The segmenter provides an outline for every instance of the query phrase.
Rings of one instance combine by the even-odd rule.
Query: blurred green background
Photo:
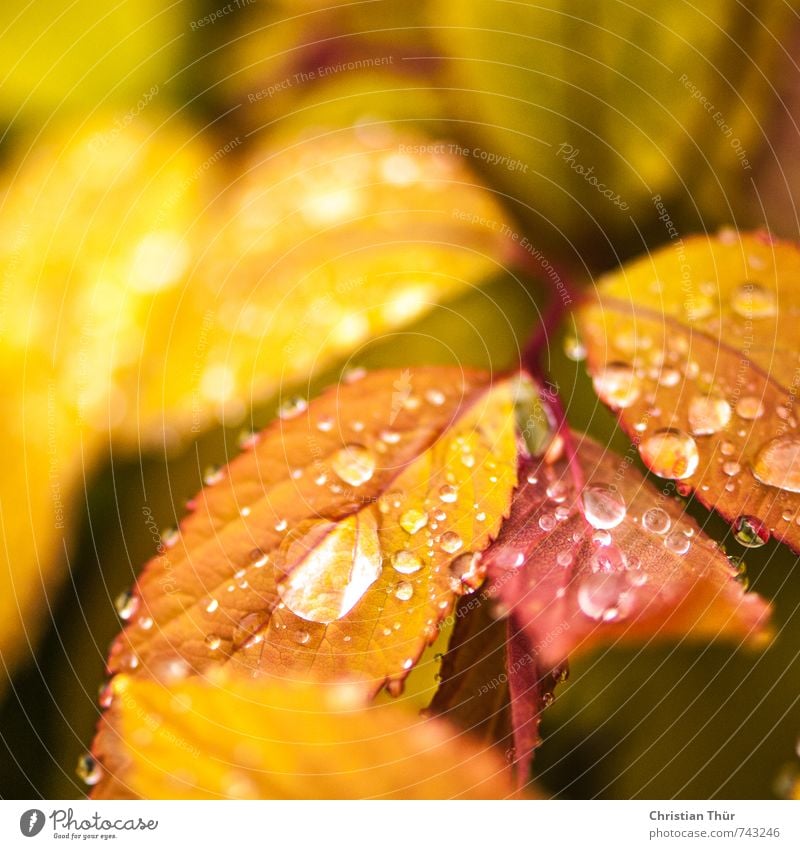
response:
[[[46,1],[0,10],[0,161],[6,170],[54,126],[71,126],[101,114],[111,128],[138,121],[190,121],[203,133],[280,143],[321,127],[384,121],[492,154],[506,166],[472,155],[470,161],[532,241],[584,286],[600,272],[668,239],[652,198],[660,194],[680,232],[768,225],[782,236],[797,237],[797,126],[800,80],[790,52],[800,42],[795,3],[672,2],[600,3],[422,2],[314,3],[120,2],[105,10],[82,0],[67,4]],[[782,795],[796,770],[800,711],[800,583],[791,552],[771,544],[746,555],[752,587],[775,603],[776,641],[760,655],[726,646],[663,645],[608,650],[581,660],[545,715],[543,744],[534,771],[549,792],[565,797],[768,798]],[[92,739],[106,647],[120,626],[112,603],[154,551],[141,506],[147,504],[160,528],[175,525],[207,468],[237,454],[238,429],[207,432],[177,456],[118,457],[108,449],[105,462],[85,485],[69,561],[69,577],[51,603],[45,634],[16,675],[0,709],[0,797],[79,797],[85,790],[73,767]],[[356,351],[350,360],[316,379],[311,392],[338,378],[343,367],[460,362],[502,368],[512,365],[550,297],[534,278],[509,272],[487,282],[484,289],[441,307],[410,327]],[[627,441],[595,398],[583,367],[562,353],[569,320],[550,345],[551,367],[574,425],[625,450]],[[691,509],[713,537],[728,540],[728,527],[699,508]],[[248,424],[258,429],[275,414],[271,401],[252,410]],[[587,168],[619,199],[613,202],[585,177]]]

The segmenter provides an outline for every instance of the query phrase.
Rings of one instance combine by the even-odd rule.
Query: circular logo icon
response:
[[[43,829],[45,822],[45,815],[41,810],[33,808],[26,811],[20,816],[20,830],[23,835],[30,837],[37,835]]]

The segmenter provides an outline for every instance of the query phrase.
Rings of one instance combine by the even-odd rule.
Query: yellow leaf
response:
[[[367,706],[365,692],[353,684],[323,685],[265,678],[255,681],[218,671],[207,679],[191,678],[166,684],[120,676],[113,683],[112,705],[102,720],[93,751],[99,766],[89,766],[87,776],[96,783],[92,798],[206,799],[225,798],[298,799],[379,799],[508,798],[516,795],[504,760],[439,719],[422,719],[397,704]]]

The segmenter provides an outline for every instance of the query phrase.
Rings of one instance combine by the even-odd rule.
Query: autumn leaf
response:
[[[145,569],[132,596],[120,610],[128,625],[111,650],[109,670],[156,674],[177,664],[198,672],[220,664],[284,675],[309,675],[326,680],[359,677],[377,691],[386,681],[395,693],[459,595],[480,586],[483,576],[477,555],[499,531],[516,479],[515,402],[532,394],[530,384],[514,375],[494,381],[489,374],[448,368],[359,373],[310,403],[298,401],[251,443],[251,447],[212,478],[193,502],[193,512]]]
[[[682,492],[694,491],[696,500],[719,511],[732,524],[737,541],[748,548],[762,545],[771,535],[800,551],[800,444],[795,403],[799,375],[795,325],[800,311],[800,252],[795,244],[774,240],[764,234],[739,234],[725,230],[714,238],[696,237],[670,245],[603,278],[580,316],[594,386],[601,399],[618,412],[623,427],[631,434],[645,464],[659,477],[677,480]]]
[[[418,318],[443,301],[480,284],[503,267],[514,245],[501,231],[506,218],[491,194],[477,183],[462,158],[420,136],[381,128],[327,132],[285,145],[258,146],[247,156],[242,172],[205,215],[194,266],[187,284],[159,303],[148,320],[140,358],[131,364],[130,383],[136,387],[136,413],[127,418],[120,435],[136,446],[141,439],[178,441],[219,421],[238,425],[251,405],[311,379],[364,344]],[[157,363],[157,376],[140,380]]]
[[[271,679],[252,680],[218,671],[208,677],[173,681],[168,687],[162,682],[119,676],[114,680],[111,706],[101,721],[92,759],[82,764],[96,799],[142,798],[155,799],[453,799],[511,798],[515,795],[502,758],[442,720],[422,719],[396,703],[368,706],[366,690],[353,684],[324,685]]]
[[[514,736],[521,774],[526,777],[533,747],[538,744],[539,713],[552,697],[553,688],[565,675],[564,660],[606,644],[633,641],[647,643],[656,639],[711,639],[722,637],[759,644],[765,641],[768,607],[756,594],[746,594],[726,556],[685,513],[682,503],[667,490],[660,492],[642,477],[627,457],[619,457],[583,435],[575,454],[584,484],[579,489],[565,454],[523,459],[510,515],[497,539],[482,557],[489,578],[486,593],[497,599],[509,617],[510,634],[517,636],[514,652],[509,651],[507,666],[516,673],[517,691]]]

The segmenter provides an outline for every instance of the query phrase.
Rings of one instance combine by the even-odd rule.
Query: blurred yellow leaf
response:
[[[323,685],[265,678],[253,680],[218,671],[206,679],[191,678],[169,684],[120,676],[113,683],[113,701],[101,724],[93,749],[98,765],[89,764],[86,774],[95,785],[92,798],[206,799],[225,798],[298,799],[501,799],[516,796],[504,759],[438,719],[422,719],[397,704],[367,706],[365,694],[354,684]]]

